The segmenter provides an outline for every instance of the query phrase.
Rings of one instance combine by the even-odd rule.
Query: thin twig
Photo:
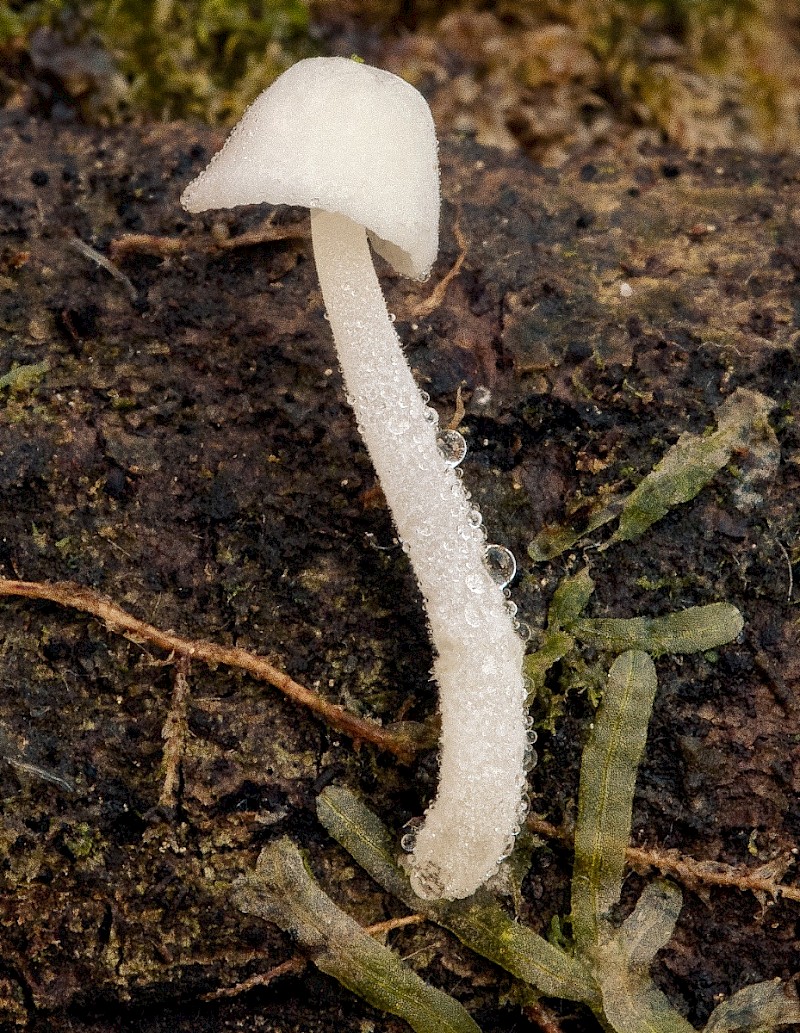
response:
[[[94,262],[107,272],[125,288],[132,301],[137,302],[138,292],[135,286],[129,278],[101,253],[76,236],[68,239],[69,246],[84,257]]]
[[[447,430],[457,430],[463,419],[466,412],[462,397],[462,386],[460,383],[457,388],[455,410],[453,416],[447,425]]]
[[[31,582],[0,579],[0,596],[17,596],[48,601],[96,616],[113,633],[120,634],[137,643],[146,642],[169,653],[202,661],[210,665],[223,665],[244,670],[259,680],[268,682],[293,701],[307,707],[329,724],[357,742],[369,742],[392,753],[408,764],[419,747],[413,736],[413,728],[401,729],[384,728],[373,721],[360,718],[340,706],[329,702],[276,668],[264,658],[237,647],[227,647],[203,640],[190,640],[169,632],[165,632],[132,616],[107,597],[73,582]]]
[[[4,760],[12,767],[29,775],[35,776],[60,787],[70,793],[75,791],[75,786],[70,780],[59,775],[51,770],[42,767],[31,762],[25,761],[18,757],[3,755],[0,759]]]
[[[523,1008],[523,1012],[526,1018],[535,1023],[543,1033],[563,1033],[562,1027],[552,1012],[539,1002],[535,1002],[528,1005]]]
[[[700,884],[723,886],[751,892],[768,894],[774,898],[783,897],[790,900],[800,901],[800,887],[782,885],[773,878],[765,878],[760,873],[770,865],[755,870],[714,861],[699,861],[670,850],[638,848],[629,846],[626,850],[626,860],[633,869],[655,868],[662,873],[670,873],[680,882],[691,887]],[[527,828],[544,837],[571,844],[573,835],[569,832],[531,814],[527,820]]]
[[[780,540],[776,538],[775,540],[783,556],[787,566],[788,572],[787,602],[792,602],[793,586],[793,574],[792,563],[786,548]]]
[[[256,974],[233,986],[221,988],[203,995],[201,999],[206,1001],[235,996],[259,986],[266,986],[277,977],[291,973],[299,973],[306,967],[307,959],[303,956],[298,954],[264,973]],[[398,928],[420,923],[424,920],[424,916],[417,914],[388,920],[366,927],[365,932],[377,937]]]
[[[743,866],[735,866],[713,861],[701,861],[680,855],[675,851],[629,847],[626,852],[626,860],[634,868],[654,867],[663,873],[670,873],[686,885],[706,884],[733,888],[758,894],[763,893],[775,898],[781,897],[800,902],[800,887],[782,885],[773,878],[765,878],[759,874],[762,869],[750,870]]]
[[[227,237],[207,233],[182,236],[164,236],[142,233],[126,233],[110,242],[109,252],[115,260],[123,260],[131,254],[145,254],[157,256],[165,256],[189,252],[201,252],[210,253],[282,241],[307,239],[310,235],[309,226],[302,224],[276,226],[268,223],[258,229]]]
[[[291,224],[284,226],[274,226],[270,225],[256,230],[246,232],[218,240],[217,247],[221,250],[230,250],[242,247],[289,240],[301,240],[310,238],[310,228],[304,224]]]
[[[109,245],[109,253],[115,261],[124,260],[129,254],[143,254],[157,256],[163,256],[180,253],[184,251],[197,249],[191,247],[191,243],[196,239],[203,240],[209,250],[216,247],[213,241],[209,242],[208,234],[196,235],[184,238],[143,233],[125,233],[111,241]]]
[[[460,252],[454,264],[442,279],[428,298],[415,307],[412,315],[417,318],[423,318],[429,315],[439,307],[451,282],[459,273],[467,254],[467,243],[457,219],[454,225],[454,233]]]
[[[266,986],[277,977],[291,973],[301,973],[307,964],[306,959],[300,955],[295,956],[263,973],[257,973],[230,987],[224,987],[202,995],[200,999],[206,1001],[235,996],[260,986]]]

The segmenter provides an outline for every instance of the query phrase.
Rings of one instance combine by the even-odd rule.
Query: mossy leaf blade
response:
[[[678,441],[624,501],[619,526],[608,544],[636,539],[674,507],[692,500],[728,462],[734,449],[745,447],[752,436],[762,430],[775,403],[762,394],[739,388],[720,405],[716,416],[718,429],[709,435],[682,434]]]
[[[376,941],[326,895],[307,870],[300,851],[285,837],[266,847],[260,855],[254,873],[239,882],[236,889],[236,904],[243,912],[257,915],[292,933],[303,946],[311,949],[314,964],[375,1007],[405,1019],[416,1033],[480,1033],[479,1027],[455,999],[428,984],[387,948]]]
[[[523,667],[524,673],[529,682],[528,697],[528,704],[532,703],[544,686],[548,671],[574,648],[575,640],[571,635],[560,631],[548,631],[538,649],[526,656],[523,661]]]
[[[681,910],[683,899],[682,891],[672,883],[659,879],[647,885],[642,892],[633,912],[629,915],[615,933],[614,938],[625,957],[629,968],[646,972],[657,953],[671,938]]]
[[[800,1006],[795,990],[776,979],[744,987],[714,1009],[703,1033],[766,1033],[782,1026],[800,1022]]]
[[[595,584],[589,573],[588,568],[584,568],[572,576],[563,578],[555,590],[548,609],[548,629],[563,629],[578,619],[588,603],[594,591]]]
[[[569,630],[580,641],[611,652],[620,652],[628,650],[641,650],[653,655],[704,652],[734,640],[743,629],[743,619],[739,610],[730,604],[721,602],[702,606],[691,607],[657,618],[639,617],[627,619],[607,618],[579,618],[570,625]]]
[[[435,902],[428,916],[455,934],[462,943],[548,996],[569,1000],[590,1002],[595,996],[595,986],[587,970],[576,960],[528,928],[516,922],[484,891],[479,891],[469,901]]]
[[[619,514],[622,504],[620,499],[611,504],[595,510],[580,529],[559,525],[548,525],[542,528],[528,547],[528,555],[533,562],[539,563],[548,561],[561,554],[580,540],[611,521]]]
[[[468,947],[550,996],[573,1000],[591,1000],[595,995],[595,988],[590,976],[581,964],[537,934],[516,922],[483,890],[468,900],[451,902],[424,900],[416,896],[407,877],[395,860],[391,836],[378,818],[349,791],[341,787],[328,787],[318,796],[317,807],[318,817],[325,828],[378,883],[413,909],[452,932]]]
[[[674,1009],[667,998],[655,985],[649,975],[649,967],[655,955],[668,941],[674,929],[682,904],[682,893],[677,887],[663,880],[657,880],[644,889],[632,914],[598,946],[594,953],[595,974],[601,989],[603,1015],[616,1033],[694,1033],[693,1027]]]
[[[413,891],[408,877],[395,860],[396,849],[390,832],[377,816],[351,792],[343,786],[328,786],[317,797],[316,807],[319,821],[328,832],[385,890],[415,909],[418,903],[424,904]]]
[[[643,754],[657,683],[653,662],[647,653],[631,650],[619,656],[610,669],[607,688],[582,758],[578,816],[575,833],[575,856],[572,886],[572,926],[578,952],[590,957],[607,929],[609,910],[619,901],[630,833],[633,797],[638,767]]]
[[[613,948],[609,947],[598,963],[602,970],[602,1011],[607,1022],[616,1033],[696,1033],[695,1028],[674,1009],[664,994],[654,984],[647,973],[628,968],[623,954],[612,955]]]

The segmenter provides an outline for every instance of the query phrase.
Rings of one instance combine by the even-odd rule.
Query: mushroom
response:
[[[455,470],[466,446],[456,431],[438,431],[436,415],[418,390],[387,309],[371,258],[369,244],[402,274],[421,279],[427,275],[438,251],[439,179],[435,131],[427,102],[411,85],[391,74],[345,58],[311,58],[293,65],[254,101],[210,165],[183,191],[182,204],[190,212],[264,202],[309,206],[314,257],[348,397],[423,596],[436,655],[432,672],[439,687],[442,724],[439,791],[419,830],[404,837],[414,889],[423,897],[462,898],[475,892],[510,851],[524,813],[525,766],[528,744],[522,664],[524,648],[502,589],[513,575],[513,556],[500,546],[486,546],[479,510],[471,503]]]

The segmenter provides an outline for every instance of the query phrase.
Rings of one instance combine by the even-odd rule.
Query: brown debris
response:
[[[188,734],[187,709],[190,691],[189,675],[191,666],[185,657],[180,657],[175,666],[174,687],[169,710],[162,729],[162,738],[164,742],[164,779],[158,805],[169,810],[174,809],[178,803],[181,778],[181,762],[186,739]]]
[[[206,234],[191,234],[178,237],[139,233],[126,233],[112,240],[108,248],[114,261],[121,261],[138,254],[169,256],[193,251],[207,253],[230,251],[242,247],[252,247],[270,243],[310,239],[310,229],[306,223],[275,226],[268,222],[264,227],[230,236],[216,233]]]

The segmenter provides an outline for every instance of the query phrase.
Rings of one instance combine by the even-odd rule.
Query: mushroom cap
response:
[[[392,74],[343,57],[304,59],[287,70],[251,104],[221,150],[202,173],[186,187],[180,201],[189,212],[265,202],[318,208],[341,214],[366,227],[374,248],[402,274],[420,279],[427,275],[438,251],[439,176],[435,130],[428,103],[414,87]]]

